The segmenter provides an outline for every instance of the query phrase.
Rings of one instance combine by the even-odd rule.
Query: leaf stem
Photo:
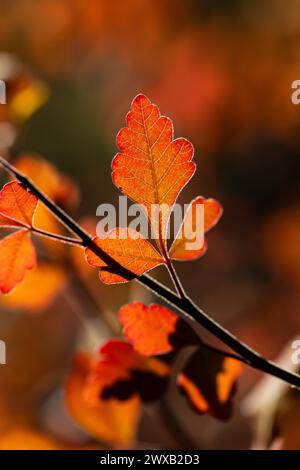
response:
[[[176,289],[178,294],[180,298],[184,299],[186,296],[186,294],[183,287],[181,282],[171,261],[172,260],[168,259],[166,264],[168,271]]]
[[[300,388],[300,376],[292,372],[283,369],[273,362],[265,358],[240,340],[213,319],[197,306],[192,301],[184,292],[182,298],[168,288],[149,276],[145,274],[137,278],[132,272],[122,266],[113,258],[96,244],[88,233],[48,197],[28,178],[2,157],[0,155],[0,164],[22,184],[36,196],[68,230],[72,232],[81,239],[81,246],[88,247],[107,264],[112,272],[116,271],[128,280],[135,279],[174,307],[188,319],[200,325],[220,340],[237,354],[251,367],[278,378],[295,387]]]
[[[30,230],[32,231],[30,232],[37,234],[37,235],[53,239],[58,241],[61,242],[69,244],[82,246],[82,240],[64,236],[63,235],[51,233],[47,231],[32,226]]]
[[[163,258],[164,257],[168,271],[176,290],[180,298],[184,299],[186,296],[184,289],[175,269],[170,258],[164,243],[162,241],[161,246],[161,250]]]

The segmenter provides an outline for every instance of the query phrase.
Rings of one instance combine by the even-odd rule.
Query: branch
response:
[[[37,197],[68,230],[72,232],[80,238],[82,247],[88,247],[109,266],[108,270],[112,272],[117,272],[122,276],[128,280],[135,279],[177,309],[186,318],[196,324],[200,325],[208,331],[243,358],[243,361],[250,365],[251,367],[278,378],[295,387],[300,388],[300,376],[294,373],[283,369],[273,362],[268,360],[244,343],[215,321],[196,305],[192,301],[188,296],[180,297],[172,291],[154,279],[145,274],[137,278],[133,273],[121,265],[107,253],[100,248],[89,234],[66,213],[50,199],[28,178],[2,157],[0,155],[0,163],[4,168]]]

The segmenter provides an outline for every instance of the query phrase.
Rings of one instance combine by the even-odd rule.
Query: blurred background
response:
[[[0,76],[7,84],[7,104],[0,107],[0,147],[3,154],[20,165],[74,215],[95,230],[95,211],[100,203],[117,202],[118,192],[111,182],[110,165],[116,150],[115,135],[124,124],[133,96],[144,92],[174,123],[176,137],[184,136],[194,144],[197,173],[179,198],[185,204],[198,195],[217,198],[225,208],[222,220],[208,236],[208,252],[201,260],[176,266],[188,293],[201,307],[255,349],[270,358],[281,356],[284,367],[293,368],[290,358],[291,343],[300,331],[300,107],[291,103],[292,82],[300,78],[300,31],[299,0],[185,0],[132,0],[110,2],[106,0],[1,0],[0,31]],[[121,305],[133,299],[151,301],[151,296],[135,284],[119,287],[104,287],[98,282],[96,272],[83,268],[81,256],[50,243],[41,247],[40,277],[32,275],[9,297],[1,297],[0,338],[7,342],[7,365],[0,367],[0,433],[33,426],[55,438],[82,444],[87,438],[73,425],[62,404],[61,386],[76,349],[96,347],[113,333],[120,334],[115,314]],[[295,391],[282,387],[278,391],[278,382],[261,383],[262,375],[246,368],[240,381],[233,419],[228,423],[219,423],[211,417],[194,415],[181,401],[176,418],[147,410],[143,416],[135,447],[237,448],[268,447],[300,448],[300,434],[297,418],[300,413],[300,400]],[[59,170],[36,164],[36,155],[42,156]],[[59,182],[58,171],[64,175],[64,195]],[[46,219],[44,223],[48,228],[57,222]],[[157,271],[159,278],[166,281],[164,272]],[[261,399],[267,389],[267,403]]]

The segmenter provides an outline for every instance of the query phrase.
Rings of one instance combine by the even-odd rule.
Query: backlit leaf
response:
[[[230,417],[232,409],[232,399],[236,389],[236,381],[241,373],[242,367],[241,363],[234,359],[214,352],[201,347],[196,351],[192,356],[178,378],[178,384],[182,389],[197,412],[202,413],[210,412],[216,418],[225,420]]]
[[[228,419],[230,415],[232,405],[231,400],[234,394],[236,381],[241,372],[242,367],[240,362],[225,355],[217,353],[203,345],[190,326],[173,312],[163,307],[156,305],[146,306],[138,301],[121,308],[119,314],[120,321],[124,328],[124,334],[139,353],[147,356],[168,354],[167,362],[172,364],[178,351],[182,348],[188,346],[194,346],[195,350],[182,371],[178,373],[177,384],[185,393],[194,409],[200,413],[210,413],[220,419]]]
[[[136,351],[145,355],[156,355],[169,353],[187,344],[192,344],[195,340],[195,336],[191,328],[184,322],[173,312],[166,308],[158,305],[153,304],[148,307],[144,304],[140,302],[134,302],[121,308],[119,312],[119,319],[124,328],[124,334],[133,345]],[[198,342],[196,337],[196,343]]]
[[[133,397],[125,402],[114,399],[103,401],[99,399],[94,401],[90,400],[85,390],[87,379],[94,365],[94,358],[89,355],[80,353],[76,356],[73,368],[67,380],[66,387],[66,405],[71,415],[74,419],[84,430],[97,439],[110,444],[128,445],[134,440],[137,426],[140,414],[140,402],[138,397]]]
[[[222,214],[222,207],[215,199],[205,199],[198,195],[191,203],[188,209],[181,227],[169,251],[169,255],[172,259],[179,260],[192,260],[200,257],[206,252],[206,243],[204,235],[207,232],[218,222]],[[203,205],[203,214],[201,209]]]
[[[16,285],[22,281],[25,275],[26,271],[36,267],[36,256],[34,248],[31,241],[29,232],[26,230],[20,230],[6,237],[0,241],[0,291],[3,293],[8,293],[13,290]]]
[[[79,195],[77,186],[75,184],[69,177],[59,173],[56,167],[40,156],[36,154],[21,154],[15,162],[15,165],[18,169],[20,171],[32,180],[45,194],[63,207],[72,208],[76,207]],[[37,217],[35,217],[35,222],[39,222]]]
[[[4,186],[0,193],[0,213],[1,219],[13,221],[8,225],[16,225],[28,228],[32,227],[32,221],[38,202],[37,197],[25,189],[23,185],[15,181],[12,181]],[[1,220],[0,221],[0,225],[2,225]],[[5,226],[5,220],[3,224]]]
[[[51,199],[56,203],[67,209],[74,209],[78,201],[79,193],[78,188],[63,175],[59,173],[55,166],[50,163],[37,154],[23,154],[14,162],[17,169],[29,178]],[[65,234],[65,229],[62,225],[41,202],[37,207],[34,217],[34,225],[38,228],[52,233]],[[65,245],[57,243],[57,242],[47,238],[43,238],[42,243],[52,255],[60,257],[65,253]]]
[[[125,268],[133,273],[133,277],[138,276],[152,269],[160,264],[164,263],[164,260],[151,244],[142,237],[139,233],[127,228],[118,228],[113,230],[104,238],[97,237],[93,240],[97,245]],[[126,282],[126,279],[117,272],[110,272],[103,269],[107,267],[107,263],[102,260],[87,246],[86,253],[86,261],[92,266],[102,268],[99,272],[100,279],[107,284]]]
[[[117,137],[117,142],[120,152],[115,157],[112,164],[112,179],[116,186],[126,195],[138,203],[144,206],[149,218],[154,204],[159,211],[155,217],[151,219],[153,232],[158,239],[158,244],[161,248],[164,243],[166,228],[171,211],[178,195],[194,173],[195,165],[192,161],[194,151],[191,143],[183,138],[173,139],[173,125],[170,119],[161,115],[157,106],[151,103],[145,95],[138,95],[132,102],[131,109],[126,118],[127,128],[122,128]]]
[[[169,374],[169,367],[164,363],[154,358],[148,358],[135,351],[131,345],[119,340],[109,340],[100,350],[100,358],[94,365],[89,375],[85,388],[86,396],[93,402],[98,402],[99,399],[106,400],[117,398],[122,401],[128,400],[137,395],[144,402],[152,401],[160,397],[166,387]]]

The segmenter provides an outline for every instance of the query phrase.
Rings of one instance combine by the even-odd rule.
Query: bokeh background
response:
[[[40,154],[77,183],[67,206],[78,219],[95,215],[96,207],[103,202],[117,202],[118,193],[110,178],[111,160],[116,152],[115,137],[136,94],[143,92],[173,119],[176,136],[184,136],[194,143],[197,173],[180,197],[185,204],[198,194],[218,199],[224,207],[223,219],[208,237],[209,251],[200,261],[178,265],[178,271],[187,290],[197,303],[215,318],[264,355],[275,359],[285,348],[284,367],[292,368],[290,357],[292,339],[300,335],[300,107],[291,103],[292,82],[300,78],[300,0],[171,0],[128,0],[124,1],[90,0],[0,0],[0,78],[9,82],[7,106],[0,114],[0,145],[7,158],[19,159],[21,155]],[[137,286],[103,287],[96,281],[96,273],[75,275],[62,253],[51,246],[45,260],[52,263],[51,282],[47,271],[42,285],[51,284],[46,301],[35,301],[37,280],[31,282],[31,302],[24,291],[14,292],[14,300],[1,299],[0,338],[7,341],[7,365],[0,367],[0,434],[25,425],[37,425],[54,437],[81,443],[86,439],[65,415],[61,401],[61,386],[75,349],[98,345],[114,331],[118,334],[116,312],[122,304],[132,299],[151,300],[150,295]],[[300,411],[299,396],[286,387],[278,393],[278,381],[256,388],[262,374],[246,369],[241,379],[233,420],[225,425],[207,416],[196,416],[180,402],[175,418],[146,410],[135,447],[249,448],[253,446],[300,448],[300,433],[297,421]],[[254,400],[248,397],[254,388],[258,394]],[[262,400],[266,386],[268,399]],[[157,274],[164,281],[164,272]]]

